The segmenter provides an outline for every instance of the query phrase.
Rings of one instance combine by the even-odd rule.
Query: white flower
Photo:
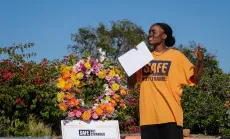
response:
[[[82,99],[78,99],[81,101],[81,104],[84,108],[85,104],[84,101]]]
[[[106,118],[106,114],[104,114],[103,116],[102,114],[102,119],[105,119]]]
[[[98,50],[101,55],[101,56],[105,56],[105,52],[101,50],[103,49],[99,48]]]
[[[104,84],[103,87],[107,89],[109,86],[108,84]]]
[[[103,62],[104,61],[106,57],[104,56],[100,56],[100,62]]]
[[[92,109],[96,109],[98,106],[99,105],[95,103]]]
[[[108,103],[108,101],[103,99],[101,99],[101,103],[105,103],[104,104]]]
[[[89,76],[91,72],[91,70],[88,70],[85,72],[87,77],[89,77]]]

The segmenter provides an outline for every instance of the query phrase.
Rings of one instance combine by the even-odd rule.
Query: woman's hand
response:
[[[200,43],[199,43],[197,48],[194,52],[193,50],[193,53],[196,57],[198,61],[195,68],[194,74],[191,78],[191,79],[194,83],[198,83],[201,78],[203,70],[203,60],[202,51],[200,45]]]
[[[193,51],[193,53],[196,57],[198,61],[199,62],[203,61],[202,50],[201,49],[200,44],[199,42],[197,49]]]

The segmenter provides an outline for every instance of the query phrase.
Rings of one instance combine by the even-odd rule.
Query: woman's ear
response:
[[[163,34],[162,38],[164,41],[167,37],[167,34]]]

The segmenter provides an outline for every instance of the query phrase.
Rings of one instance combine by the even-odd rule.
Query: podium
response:
[[[102,121],[92,120],[87,122],[79,120],[61,120],[62,136],[63,139],[120,139],[120,133],[118,120],[108,120]]]

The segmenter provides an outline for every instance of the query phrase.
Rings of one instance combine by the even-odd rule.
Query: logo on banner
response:
[[[105,133],[97,133],[96,130],[79,130],[79,136],[105,136]]]
[[[152,60],[151,62],[142,69],[142,80],[145,81],[167,81],[168,74],[170,69],[171,63],[171,61],[164,61]]]

